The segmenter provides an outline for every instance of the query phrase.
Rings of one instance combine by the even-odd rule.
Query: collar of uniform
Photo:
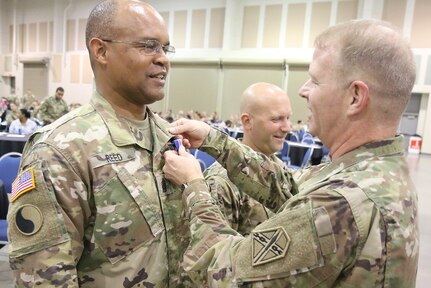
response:
[[[62,102],[63,101],[62,97],[61,99],[57,99],[55,95],[53,96],[51,96],[53,101],[58,102]]]
[[[154,141],[154,148],[153,146],[154,151],[159,151],[163,150],[162,147],[165,147],[170,140],[174,135],[169,132],[168,129],[171,125],[166,121],[156,114],[152,114],[154,113],[149,109],[147,109],[148,114],[150,117],[150,124],[151,130],[153,134],[153,139],[155,139],[158,141]]]
[[[115,145],[120,146],[135,144],[136,140],[132,133],[131,133],[127,122],[120,117],[118,117],[115,111],[109,103],[96,91],[94,91],[91,99],[90,103],[99,114],[102,118],[109,131],[110,134]]]
[[[399,135],[395,137],[368,143],[353,150],[345,154],[327,165],[313,167],[308,171],[312,174],[306,173],[297,178],[301,188],[302,185],[310,186],[310,183],[318,183],[326,180],[343,170],[367,159],[397,154],[402,155],[404,152],[404,137]]]
[[[404,148],[403,143],[404,143],[403,136],[396,136],[396,137],[368,143],[364,145],[345,154],[332,163],[338,166],[349,167],[369,158],[374,157],[389,156],[387,155],[401,154],[404,152]]]
[[[136,138],[134,136],[131,132],[127,121],[117,116],[117,114],[110,104],[96,91],[94,91],[90,103],[102,118],[108,129],[114,144],[118,146],[137,144]],[[149,118],[151,131],[153,137],[154,143],[153,151],[160,151],[160,148],[166,144],[172,136],[167,130],[167,126],[160,117],[153,114],[151,110],[147,107],[146,111]],[[159,128],[157,130],[155,126]]]

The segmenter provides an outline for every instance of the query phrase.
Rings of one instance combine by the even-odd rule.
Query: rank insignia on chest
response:
[[[33,168],[29,168],[25,170],[20,174],[19,174],[12,184],[11,197],[11,202],[13,202],[18,198],[25,193],[30,191],[35,188],[34,172]]]
[[[276,227],[274,228],[252,232],[252,266],[255,266],[270,262],[285,257],[290,241],[290,239],[287,233],[283,227]]]

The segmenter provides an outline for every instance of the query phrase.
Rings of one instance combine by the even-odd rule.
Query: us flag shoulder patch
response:
[[[18,176],[13,182],[12,185],[11,198],[11,202],[13,202],[25,193],[30,191],[35,188],[34,171],[32,167],[25,170],[21,173]]]

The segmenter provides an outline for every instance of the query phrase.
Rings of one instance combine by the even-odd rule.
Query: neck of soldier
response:
[[[332,141],[327,141],[330,142],[328,147],[333,161],[334,160],[355,149],[368,143],[379,141],[390,138],[394,137],[396,135],[397,127],[388,125],[376,125],[372,126],[371,124],[361,127],[355,127],[347,130],[343,133],[339,133],[337,137]],[[323,139],[321,139],[324,145],[327,145]]]
[[[99,86],[97,89],[100,95],[106,99],[117,113],[123,117],[128,119],[137,120],[144,120],[146,117],[146,104],[140,104],[134,103],[130,101],[125,97],[124,97],[113,90],[108,88],[104,88],[103,84],[100,89]]]
[[[244,130],[244,135],[243,137],[242,144],[244,144],[246,145],[255,151],[258,152],[262,153],[268,157],[269,157],[273,154],[272,153],[268,154],[269,153],[265,153],[258,148],[254,143],[251,138],[252,137],[249,137],[247,133]]]

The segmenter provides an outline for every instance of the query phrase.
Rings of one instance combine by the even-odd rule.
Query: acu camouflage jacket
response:
[[[167,123],[147,109],[152,139],[137,140],[125,118],[118,117],[107,101],[95,92],[90,104],[74,110],[49,126],[45,127],[30,138],[23,155],[20,180],[25,181],[25,176],[33,176],[34,187],[27,191],[20,191],[12,203],[8,214],[11,266],[15,274],[17,286],[28,287],[35,285],[55,287],[188,287],[192,285],[187,275],[178,265],[189,242],[188,222],[182,217],[183,205],[181,199],[181,189],[172,185],[164,179],[161,169],[163,165],[162,153],[171,137],[167,132]]]
[[[216,162],[204,171],[204,176],[212,196],[218,203],[222,212],[232,228],[237,231],[242,235],[248,235],[256,226],[269,218],[274,213],[248,195],[242,192],[229,180],[227,172],[218,162]],[[280,165],[285,165],[276,155],[273,155],[269,158]],[[296,191],[291,192],[292,194],[296,194]]]
[[[243,285],[247,287],[415,287],[418,260],[419,240],[417,212],[417,196],[409,175],[408,168],[403,155],[403,137],[398,137],[368,144],[346,154],[331,163],[315,167],[296,175],[299,193],[288,199],[282,188],[286,173],[267,158],[241,145],[219,132],[212,130],[201,149],[213,156],[226,167],[231,179],[240,189],[275,211],[275,215],[255,228],[249,236],[243,237],[229,227],[211,196],[205,183],[199,179],[192,181],[184,191],[183,198],[191,224],[192,239],[183,264],[187,271],[200,271],[206,276],[208,284],[213,287],[235,287]]]

